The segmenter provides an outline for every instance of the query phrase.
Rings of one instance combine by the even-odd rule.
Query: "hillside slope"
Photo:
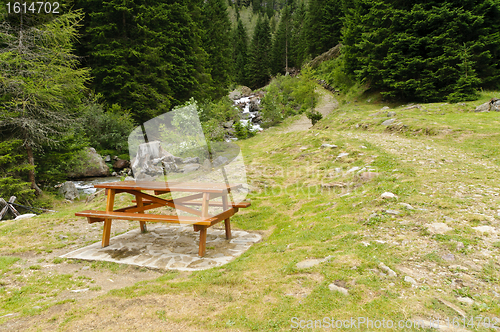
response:
[[[3,257],[20,257],[16,269],[3,268],[3,313],[15,312],[18,316],[4,316],[0,329],[35,330],[132,329],[210,331],[285,331],[319,321],[346,320],[363,316],[372,320],[419,321],[423,324],[440,319],[441,325],[457,323],[448,331],[489,330],[481,326],[463,325],[462,318],[483,317],[484,326],[499,325],[500,181],[500,165],[497,127],[500,117],[498,113],[475,113],[469,111],[493,95],[484,94],[481,101],[475,103],[410,105],[381,110],[383,105],[366,102],[343,102],[310,130],[288,131],[290,124],[268,130],[239,144],[245,154],[252,206],[234,217],[236,228],[261,231],[265,238],[234,261],[220,268],[190,273],[133,270],[135,276],[145,281],[79,297],[75,293],[62,298],[55,294],[77,282],[93,282],[81,278],[87,265],[96,270],[95,285],[111,284],[104,279],[121,280],[131,273],[130,268],[73,261],[58,262],[59,270],[49,276],[49,268],[32,266],[37,260],[48,260],[83,243],[82,236],[90,231],[84,227],[75,227],[69,236],[72,243],[62,243],[55,235],[62,225],[80,226],[84,221],[71,215],[84,206],[60,207],[62,212],[54,216],[43,216],[19,224],[5,223],[0,226]],[[49,289],[35,288],[34,276],[52,278],[63,274],[70,266],[72,277],[65,283],[54,284]],[[31,303],[15,304],[14,285],[31,286],[22,295],[44,304],[38,310]],[[105,203],[101,198],[85,209],[102,207]],[[27,244],[27,232],[38,229]],[[89,235],[98,236],[100,229],[96,226]],[[37,237],[45,237],[35,247]],[[121,232],[132,226],[123,225]],[[372,330],[358,325],[359,330]]]

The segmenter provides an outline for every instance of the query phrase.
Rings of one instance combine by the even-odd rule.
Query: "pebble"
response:
[[[453,254],[449,253],[445,254],[444,254],[440,257],[443,259],[447,261],[453,261],[455,260],[455,256]]]
[[[59,239],[62,240],[64,240],[68,238],[67,236],[63,235],[59,235]]]
[[[338,286],[333,283],[332,283],[328,286],[331,291],[337,291],[345,295],[348,295],[348,290],[342,287]]]
[[[409,276],[405,276],[404,279],[405,282],[408,282],[412,284],[413,286],[417,286],[417,281],[411,277]]]
[[[457,297],[457,300],[462,303],[464,303],[468,305],[472,305],[474,302],[473,300],[467,297]]]
[[[409,210],[414,210],[414,207],[409,204],[405,203],[399,203],[399,204]]]
[[[391,199],[396,198],[397,200],[398,196],[390,192],[384,192],[380,197],[384,199]]]
[[[493,234],[497,233],[497,232],[494,227],[490,226],[476,226],[478,227],[473,227],[471,228],[479,232]]]
[[[384,123],[383,121],[381,125],[386,126],[388,126],[395,122],[396,119],[394,118],[390,118],[392,119],[385,120]]]
[[[456,246],[456,250],[459,251],[466,248],[465,247],[465,246],[463,242],[458,242]]]
[[[432,224],[427,224],[425,225],[430,233],[433,234],[443,234],[453,229],[446,224],[444,223],[434,223]]]
[[[321,148],[332,148],[330,149],[338,148],[338,146],[333,144],[325,144],[327,143],[323,144],[322,143]]]
[[[396,272],[395,272],[384,264],[384,263],[381,262],[379,265],[379,268],[385,272],[386,272],[389,277],[397,277],[397,276]]]
[[[359,174],[360,179],[365,180],[369,180],[375,178],[379,176],[379,173],[375,172],[363,172]]]
[[[400,212],[396,210],[385,210],[386,213],[392,215],[400,215]]]
[[[360,169],[361,168],[356,166],[354,167],[353,167],[346,172],[347,174],[350,173],[354,172]]]
[[[345,153],[341,153],[335,158],[338,159],[345,157],[349,155],[349,153],[343,152]]]

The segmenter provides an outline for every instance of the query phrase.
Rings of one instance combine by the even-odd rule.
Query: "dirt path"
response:
[[[318,88],[317,91],[320,95],[320,99],[316,110],[321,113],[324,117],[330,113],[330,112],[338,107],[338,102],[331,93],[321,88]],[[305,114],[302,114],[300,118],[283,131],[286,133],[291,132],[301,131],[305,131],[312,127],[311,120],[307,118]]]

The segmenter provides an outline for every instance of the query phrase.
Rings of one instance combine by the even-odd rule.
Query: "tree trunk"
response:
[[[31,183],[31,188],[35,190],[35,194],[38,196],[42,194],[42,190],[36,185],[35,176],[35,172],[34,168],[30,169],[28,174],[29,180]],[[28,146],[27,144],[26,149],[28,157],[28,161],[30,165],[35,166],[33,152],[32,148],[29,144]]]

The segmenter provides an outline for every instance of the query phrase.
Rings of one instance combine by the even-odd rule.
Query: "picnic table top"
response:
[[[164,191],[168,192],[172,191],[183,192],[197,192],[220,193],[229,192],[234,189],[242,187],[242,184],[232,184],[228,185],[220,183],[207,183],[185,182],[170,182],[148,181],[121,181],[105,183],[94,184],[95,188],[117,189],[128,190],[147,190]]]

